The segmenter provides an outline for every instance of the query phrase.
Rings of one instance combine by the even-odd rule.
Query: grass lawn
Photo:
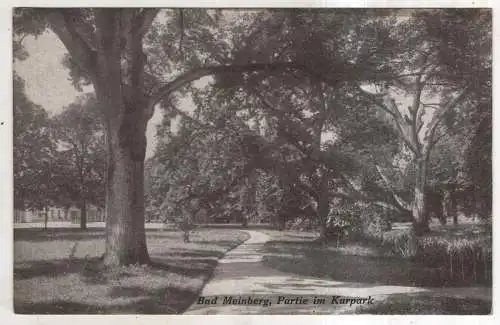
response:
[[[430,285],[429,280],[435,271],[417,266],[413,263],[394,257],[384,257],[377,249],[356,244],[337,248],[332,246],[323,246],[319,244],[303,241],[288,241],[276,240],[264,244],[265,254],[263,261],[266,265],[284,272],[289,272],[301,275],[326,278],[338,281],[367,283],[381,285],[400,285],[405,286]]]
[[[285,242],[289,241],[294,242],[309,242],[319,238],[319,233],[313,232],[286,230],[281,231],[269,229],[259,230],[259,231],[271,237],[272,241],[280,241]]]
[[[17,229],[14,234],[14,308],[16,313],[35,314],[107,314],[111,313],[172,314],[182,313],[195,299],[217,264],[217,260],[227,251],[247,239],[249,235],[235,229],[198,229],[191,234],[192,243],[183,243],[182,233],[177,231],[147,231],[147,241],[150,255],[154,264],[150,266],[132,266],[115,269],[103,269],[99,263],[99,258],[104,252],[104,229],[95,229],[84,231],[77,229],[51,229],[47,230]]]
[[[439,279],[440,274],[438,270],[428,267],[397,257],[386,256],[385,252],[381,249],[360,243],[349,243],[337,248],[335,244],[325,246],[315,242],[317,235],[313,233],[266,231],[271,236],[271,240],[264,245],[263,251],[264,255],[263,262],[267,266],[284,272],[345,282],[347,287],[351,283],[364,283],[369,294],[369,287],[382,285],[397,286],[426,287],[441,287],[442,283]],[[403,295],[397,294],[379,296],[374,305],[347,309],[347,313],[365,314],[489,314],[491,310],[491,301],[436,296],[419,293],[408,293]]]
[[[439,287],[443,286],[443,270],[423,265],[391,254],[383,248],[369,243],[353,242],[342,243],[338,248],[335,242],[325,245],[315,241],[319,234],[312,232],[303,232],[266,230],[262,231],[270,236],[271,240],[264,245],[264,263],[273,268],[302,275],[330,278],[338,281],[355,282],[389,285]],[[484,226],[470,225],[462,225],[434,226],[429,236],[437,236],[445,238],[471,238],[485,231]],[[451,282],[449,285],[454,286]]]
[[[442,271],[436,268],[427,267],[399,257],[384,256],[384,254],[380,249],[359,244],[348,244],[342,247],[329,246],[325,247],[319,244],[302,241],[288,241],[276,240],[266,243],[264,247],[265,253],[263,261],[267,266],[286,272],[295,273],[301,275],[328,278],[338,281],[367,283],[379,285],[385,285],[441,287],[443,283],[442,278]]]
[[[491,302],[475,299],[463,299],[444,297],[429,296],[423,295],[411,295],[406,294],[402,295],[393,295],[380,302],[376,302],[372,305],[368,306],[360,306],[353,310],[347,310],[348,313],[363,314],[398,315],[414,315],[418,314],[435,315],[487,315],[491,313]]]

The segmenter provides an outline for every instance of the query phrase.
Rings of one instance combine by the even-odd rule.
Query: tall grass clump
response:
[[[434,236],[427,236],[418,239],[418,251],[414,259],[418,262],[430,267],[439,268],[441,271],[441,277],[444,283],[467,284],[490,284],[492,277],[492,244],[491,237],[461,238],[450,238]]]
[[[444,234],[432,234],[420,237],[416,237],[410,229],[405,230],[391,231],[384,234],[382,246],[392,255],[411,260],[419,264],[428,269],[430,268],[435,270],[433,282],[437,282],[441,285],[455,285],[490,284],[492,276],[491,272],[492,268],[492,243],[491,236],[486,233],[479,234],[473,237],[455,237]]]

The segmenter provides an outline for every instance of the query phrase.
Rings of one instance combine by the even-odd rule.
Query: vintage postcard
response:
[[[13,312],[19,315],[131,315],[493,315],[492,141],[493,10],[489,8],[346,8],[52,7],[16,6],[12,10],[13,271]]]

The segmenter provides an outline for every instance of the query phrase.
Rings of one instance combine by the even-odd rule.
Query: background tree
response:
[[[66,107],[63,112],[54,117],[54,133],[58,144],[57,161],[58,171],[57,176],[58,184],[60,188],[61,196],[65,198],[65,202],[75,203],[80,209],[80,227],[85,230],[87,219],[87,204],[93,204],[99,207],[104,207],[105,169],[106,158],[105,153],[105,136],[96,101],[93,95],[88,95],[79,98],[73,103]]]
[[[465,171],[466,180],[464,185],[465,195],[461,196],[465,212],[471,214],[476,214],[485,219],[491,219],[492,213],[492,118],[485,117],[479,124],[476,131],[473,135],[471,142],[466,152]]]
[[[476,109],[488,94],[488,77],[491,69],[488,52],[491,41],[488,12],[478,11],[466,13],[458,11],[437,10],[419,13],[399,24],[400,37],[403,45],[398,48],[400,54],[394,56],[395,64],[402,63],[398,69],[406,73],[381,87],[378,97],[360,87],[360,91],[385,113],[387,122],[395,129],[405,148],[412,153],[412,164],[414,165],[413,194],[411,201],[403,206],[411,211],[414,219],[414,228],[418,234],[428,232],[428,211],[426,211],[426,186],[428,179],[430,157],[438,141],[453,129],[458,127],[463,118]],[[445,21],[445,27],[436,32],[437,21]],[[467,59],[467,69],[464,64],[462,57]],[[460,38],[455,30],[460,30]],[[458,67],[464,68],[459,72]],[[474,48],[469,45],[475,43]]]
[[[25,94],[25,85],[23,80],[14,72],[14,77],[13,88],[14,92],[13,97],[14,111],[13,115],[14,125],[13,129],[14,133],[13,140],[14,178],[14,208],[23,211],[28,208],[41,210],[47,207],[55,197],[53,179],[54,170],[52,165],[55,148],[55,143],[51,137],[50,126],[50,119],[46,111],[40,106],[32,102]]]

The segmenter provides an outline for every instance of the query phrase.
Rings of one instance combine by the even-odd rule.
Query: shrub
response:
[[[383,234],[388,231],[390,231],[392,227],[391,222],[381,217],[377,217],[377,218],[373,220],[369,223],[366,225],[365,230],[366,234],[373,237],[383,239]]]
[[[417,254],[418,242],[417,237],[411,229],[407,229],[401,230],[390,231],[383,234],[382,246],[387,248],[389,252],[394,255],[400,256],[405,258],[409,258],[413,257]]]
[[[358,240],[368,241],[372,241],[380,243],[383,241],[383,234],[388,231],[392,229],[392,225],[388,215],[384,210],[379,207],[371,206],[362,211],[359,217],[359,221],[358,234],[357,233]]]

